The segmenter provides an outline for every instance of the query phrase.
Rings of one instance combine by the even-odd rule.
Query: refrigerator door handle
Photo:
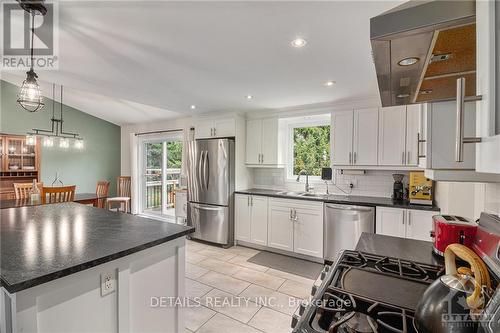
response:
[[[224,208],[219,207],[215,207],[199,205],[199,204],[197,205],[193,205],[193,209],[201,210],[212,211],[219,211],[223,209]]]
[[[209,153],[210,152],[206,151],[205,158],[205,169],[204,167],[205,174],[206,190],[208,191],[210,179],[210,168],[209,164],[210,162],[209,157]]]
[[[198,178],[201,185],[203,186],[204,181],[203,180],[203,175],[202,171],[203,165],[203,157],[204,151],[201,151],[200,155],[199,156],[199,161],[197,167]]]

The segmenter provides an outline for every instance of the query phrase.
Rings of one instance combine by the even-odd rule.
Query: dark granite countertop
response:
[[[248,189],[244,190],[235,191],[236,194],[242,194],[257,195],[280,198],[303,200],[319,201],[329,203],[345,204],[369,206],[379,206],[420,210],[435,211],[439,211],[438,206],[431,206],[411,204],[408,202],[394,202],[391,198],[363,196],[341,195],[325,195],[320,197],[300,196],[277,194],[283,190],[253,189]]]
[[[13,293],[90,268],[175,239],[193,232],[195,228],[135,216],[82,205],[75,203],[60,203],[47,205],[0,209],[0,284],[8,291]]]
[[[444,263],[443,259],[432,253],[432,242],[422,241],[402,238],[363,232],[358,241],[356,248],[356,250],[380,255],[394,257],[414,261],[419,263],[442,266]]]

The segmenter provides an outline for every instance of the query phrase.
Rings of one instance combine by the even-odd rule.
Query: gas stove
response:
[[[300,318],[295,317],[292,323],[294,328],[293,332],[307,333],[368,332],[415,332],[413,325],[414,309],[421,296],[430,283],[444,273],[444,268],[390,257],[355,251],[343,251],[331,270],[327,265],[322,273],[322,284],[317,288],[313,287],[312,293],[313,297],[308,306],[302,305],[299,310]],[[386,292],[389,286],[392,292]]]
[[[321,274],[321,286],[313,286],[311,294],[312,298],[308,304],[301,304],[298,313],[301,317],[294,315],[292,319],[293,333],[338,333],[365,332],[417,333],[413,323],[415,309],[424,292],[432,282],[445,273],[444,267],[424,264],[392,257],[382,256],[363,252],[343,250],[332,266],[325,266]],[[488,302],[483,314],[488,319],[484,326],[480,328],[481,332],[498,332],[500,320],[500,254],[500,219],[482,215],[483,224],[490,228],[482,228],[480,219],[479,237],[473,248],[485,262],[490,273],[493,288],[487,298]]]

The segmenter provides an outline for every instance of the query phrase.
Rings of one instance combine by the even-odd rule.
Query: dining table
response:
[[[0,209],[13,208],[29,206],[37,206],[43,204],[41,200],[32,200],[29,198],[24,199],[4,199],[0,200]],[[98,207],[98,203],[100,199],[106,199],[108,196],[97,195],[96,193],[76,193],[74,196],[73,202],[82,204],[87,205],[93,205],[94,207]]]

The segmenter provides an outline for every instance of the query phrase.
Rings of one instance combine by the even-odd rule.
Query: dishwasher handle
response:
[[[353,211],[369,212],[374,210],[374,208],[373,207],[359,206],[346,205],[336,204],[325,204],[325,207],[328,209],[344,210]]]

